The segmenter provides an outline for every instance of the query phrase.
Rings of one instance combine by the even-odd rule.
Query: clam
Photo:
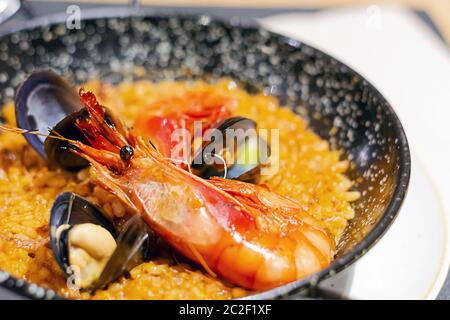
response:
[[[232,117],[223,121],[206,137],[208,141],[196,155],[191,165],[195,173],[205,179],[215,176],[249,182],[255,182],[258,178],[262,164],[266,162],[270,154],[270,148],[267,142],[259,136],[256,127],[256,123],[251,119],[243,117]]]
[[[136,214],[126,222],[121,229],[116,227],[102,212],[99,208],[85,199],[73,193],[66,192],[57,197],[51,210],[50,225],[50,242],[55,257],[58,263],[67,276],[72,279],[73,284],[77,288],[92,290],[103,288],[116,279],[125,272],[154,256],[159,251],[156,236],[147,226],[145,222]]]
[[[75,89],[60,76],[51,71],[40,71],[31,74],[21,85],[16,95],[15,102],[15,109],[17,125],[20,129],[45,133],[51,130],[67,138],[87,142],[80,130],[75,126],[75,122],[78,117],[87,115],[87,111],[82,104]],[[67,143],[64,141],[45,137],[41,135],[25,134],[25,137],[29,143],[42,157],[48,161],[50,166],[55,167],[60,167],[66,170],[72,171],[76,171],[87,166],[87,161],[67,150]]]

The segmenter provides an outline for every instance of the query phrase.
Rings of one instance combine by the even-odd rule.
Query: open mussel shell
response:
[[[208,140],[211,140],[203,146],[201,151],[197,153],[191,166],[198,175],[206,179],[216,176],[243,181],[254,182],[258,179],[260,172],[261,165],[266,162],[270,154],[270,148],[267,142],[263,138],[259,137],[256,127],[256,123],[251,119],[243,117],[232,117],[223,121],[215,128],[216,130]],[[232,154],[231,158],[226,155]]]
[[[147,261],[159,253],[159,248],[158,239],[156,235],[147,225],[139,215],[135,215],[126,222],[123,229],[116,240],[117,244],[117,247],[105,266],[98,280],[92,285],[91,289],[94,290],[103,288],[126,272],[145,261]]]
[[[67,236],[71,227],[81,224],[88,223],[99,225],[112,234],[115,239],[116,235],[116,230],[113,224],[102,212],[99,208],[82,197],[70,192],[60,194],[55,201],[51,210],[50,223],[50,243],[56,260],[65,273],[70,265],[67,246],[68,242]],[[60,227],[67,224],[67,228],[60,232]]]
[[[44,150],[47,157],[48,163],[51,168],[61,168],[68,171],[78,171],[88,166],[90,162],[70,151],[69,143],[62,139],[56,139],[53,137],[47,137],[44,142]],[[54,126],[50,132],[52,136],[59,136],[71,140],[78,141],[86,145],[90,144],[83,133],[76,124],[78,120],[89,117],[89,112],[84,106],[83,108],[64,117]],[[124,126],[114,115],[109,109],[105,108],[104,120],[107,125],[114,128],[124,135],[125,135]]]
[[[51,71],[39,71],[33,73],[22,83],[17,92],[15,100],[15,110],[17,125],[21,129],[46,133],[60,121],[68,115],[83,108],[78,95],[74,88],[70,85],[61,77]],[[44,147],[45,137],[31,134],[25,134],[25,137],[30,144],[43,158],[47,159]]]
[[[61,168],[68,171],[77,171],[88,166],[90,162],[75,154],[69,150],[69,144],[67,141],[48,137],[44,142],[44,149],[49,166],[53,168]],[[51,130],[51,134],[63,137],[67,139],[79,141],[85,144],[89,144],[82,132],[76,125],[77,119],[88,116],[88,112],[86,108],[80,110],[66,116],[55,125]]]
[[[73,276],[74,268],[70,260],[70,250],[76,250],[70,247],[71,239],[71,232],[77,225],[86,224],[92,224],[97,225],[107,230],[115,240],[116,246],[114,250],[104,266],[99,276],[87,285],[81,287],[81,289],[90,290],[100,289],[105,287],[124,273],[155,255],[159,249],[158,239],[140,216],[135,215],[126,222],[121,228],[117,228],[102,212],[99,208],[91,203],[87,200],[73,193],[68,192],[60,195],[56,200],[51,210],[50,225],[50,240],[52,249],[57,262],[68,277]],[[88,234],[84,236],[92,237],[92,241],[89,239],[83,239],[87,242],[95,241],[95,235]]]

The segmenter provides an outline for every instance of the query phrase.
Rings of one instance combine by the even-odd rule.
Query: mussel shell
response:
[[[126,272],[130,271],[131,269],[157,255],[161,249],[158,238],[154,232],[147,225],[140,216],[136,214],[127,221],[123,229],[116,240],[117,244],[117,248],[116,249],[108,261],[99,278],[92,286],[91,290],[102,289]]]
[[[67,224],[71,226],[84,223],[90,223],[102,226],[112,234],[115,239],[117,235],[116,230],[112,222],[102,213],[101,209],[82,197],[70,192],[66,192],[59,195],[52,206],[50,220],[50,242],[55,258],[63,271],[67,273],[69,265],[68,260],[68,254],[67,245],[68,243],[67,236],[69,229],[64,230],[58,238],[56,231],[58,227],[64,224]]]
[[[195,157],[191,167],[196,170],[197,174],[206,179],[216,176],[224,177],[228,179],[234,179],[242,181],[253,182],[259,177],[261,163],[259,162],[246,164],[234,163],[228,168],[225,176],[225,170],[219,166],[209,165],[206,158],[208,156],[205,150],[207,147],[210,149],[217,145],[217,149],[220,149],[220,146],[226,146],[226,135],[225,133],[227,129],[241,129],[245,131],[251,129],[256,130],[256,122],[248,118],[238,116],[226,119],[219,124],[216,129],[222,132],[223,141],[217,141],[214,140],[204,145],[201,151]],[[265,140],[256,135],[255,138],[258,139],[258,148],[267,148],[267,155],[270,155],[270,148]]]
[[[68,171],[77,171],[86,167],[90,164],[88,161],[70,151],[69,143],[66,141],[52,137],[46,137],[44,144],[44,148],[49,166],[53,168],[61,168]],[[85,106],[83,108],[66,116],[61,120],[52,128],[51,132],[53,136],[61,136],[67,139],[78,141],[89,146],[89,143],[82,131],[76,125],[77,120],[89,117],[89,113]],[[123,135],[126,135],[126,130],[121,121],[117,119],[109,109],[105,108],[104,121],[106,126],[114,127],[117,131]]]
[[[235,117],[228,118],[220,122],[216,127],[218,130],[223,131],[227,129],[231,129],[235,128],[238,129],[238,128],[246,130],[249,129],[256,129],[256,122],[253,120],[245,117],[237,116]]]
[[[70,171],[77,171],[88,166],[89,162],[86,160],[70,151],[68,142],[63,140],[62,140],[49,137],[45,139],[44,145],[44,149],[49,166],[53,168],[61,168]],[[88,116],[88,112],[86,108],[80,110],[66,116],[54,126],[51,131],[52,135],[57,135],[68,139],[80,141],[85,144],[89,143],[81,131],[76,125],[77,119]]]
[[[70,192],[66,192],[57,197],[51,210],[50,225],[50,242],[55,257],[58,263],[67,276],[71,276],[69,256],[69,236],[71,228],[77,224],[88,223],[99,225],[109,231],[116,241],[117,247],[109,259],[100,276],[90,287],[84,289],[93,290],[100,289],[105,287],[124,273],[145,261],[157,255],[163,250],[165,250],[160,238],[152,231],[141,217],[137,214],[127,220],[123,227],[117,229],[115,226],[99,208],[82,197]],[[62,224],[67,224],[71,226],[62,231],[58,236],[56,231]]]
[[[69,259],[69,253],[68,249],[69,245],[69,240],[68,236],[70,231],[73,227],[73,225],[61,232],[59,236],[55,241],[51,241],[52,249],[54,253],[54,255],[59,265],[64,272],[68,275],[70,275],[69,268],[70,264]],[[57,254],[55,253],[55,249],[59,253]]]
[[[49,129],[54,127],[58,122],[69,114],[81,109],[83,106],[75,90],[61,77],[51,71],[40,71],[31,74],[21,85],[17,92],[15,100],[15,110],[17,126],[22,129],[47,133]],[[25,134],[25,137],[30,144],[43,158],[47,159],[43,144],[46,137],[30,134]]]

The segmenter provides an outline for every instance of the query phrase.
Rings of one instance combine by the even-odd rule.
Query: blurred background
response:
[[[387,6],[399,6],[422,12],[427,15],[427,19],[432,20],[440,32],[445,38],[447,42],[450,41],[450,1],[446,0],[129,0],[96,0],[66,1],[52,0],[48,1],[32,0],[0,0],[1,21],[12,15],[22,3],[22,7],[28,14],[35,15],[41,15],[60,11],[64,9],[64,5],[71,4],[79,4],[81,8],[88,8],[97,7],[103,5],[113,5],[117,6],[130,5],[139,5],[144,6],[181,8],[191,12],[200,10],[204,11],[211,8],[220,13],[227,12],[226,8],[238,8],[240,15],[262,16],[279,12],[290,12],[300,10],[314,10],[333,7],[334,8],[346,6],[368,6],[372,5]]]

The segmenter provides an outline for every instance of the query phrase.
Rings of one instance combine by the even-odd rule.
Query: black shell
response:
[[[40,71],[31,74],[21,85],[17,92],[15,100],[15,110],[17,125],[22,129],[46,133],[58,123],[61,119],[83,107],[75,90],[61,77],[51,71]],[[43,158],[48,159],[44,149],[44,143],[45,137],[31,134],[25,134],[25,137],[30,144]]]
[[[75,154],[69,150],[69,144],[66,140],[56,139],[53,137],[47,137],[44,142],[44,149],[49,166],[53,168],[61,168],[68,171],[77,171],[88,166],[89,162],[83,158]],[[82,131],[77,127],[76,122],[79,119],[89,117],[89,113],[85,106],[84,108],[67,115],[60,120],[51,130],[52,136],[61,136],[68,139],[82,142],[84,144],[89,145],[89,143]],[[109,126],[114,127],[123,135],[125,135],[125,128],[123,124],[108,108],[104,107],[105,109],[104,121]]]
[[[69,145],[67,141],[56,139],[49,136],[44,142],[44,149],[49,166],[53,168],[62,168],[69,171],[77,171],[88,166],[89,162],[83,158],[75,154],[69,150]],[[81,117],[86,117],[88,114],[87,108],[85,108],[70,114],[65,117],[55,125],[51,131],[52,135],[57,135],[68,139],[80,141],[85,144],[88,144],[87,140],[75,124],[77,119]]]
[[[110,232],[112,236],[116,239],[117,247],[108,261],[102,273],[99,278],[91,287],[92,290],[103,288],[116,279],[125,272],[130,270],[134,267],[158,254],[161,246],[159,238],[156,235],[147,225],[139,215],[135,215],[126,222],[122,228],[116,228],[115,226],[99,208],[82,197],[70,192],[66,192],[58,196],[53,205],[51,210],[50,225],[50,242],[55,257],[58,263],[67,276],[71,275],[70,263],[69,262],[68,236],[71,228],[75,225],[85,223],[93,223],[101,226]],[[58,238],[56,231],[58,227],[63,224],[68,224],[70,227],[61,232]]]
[[[99,278],[94,284],[92,289],[100,289],[106,286],[124,273],[130,270],[144,261],[146,261],[155,256],[159,253],[159,241],[156,235],[147,225],[139,215],[135,215],[127,221],[116,240],[117,244],[117,248],[108,261],[102,273]]]
[[[66,247],[67,244],[66,239],[67,232],[62,232],[60,237],[58,238],[56,234],[57,228],[63,224],[67,224],[71,226],[84,223],[92,223],[98,225],[100,225],[111,233],[116,238],[116,230],[113,224],[103,213],[99,208],[82,197],[70,192],[66,192],[59,195],[52,206],[50,220],[50,243],[55,257],[62,270],[66,272],[69,265]],[[57,243],[61,240],[64,245]]]
[[[222,133],[222,139],[219,141],[212,139],[212,141],[204,145],[201,151],[195,157],[191,167],[196,170],[196,173],[200,176],[206,179],[215,176],[224,177],[228,179],[233,179],[250,182],[254,182],[259,175],[261,163],[267,159],[260,161],[261,159],[254,163],[244,164],[236,162],[231,165],[230,163],[225,175],[224,166],[211,165],[207,163],[209,154],[206,150],[219,149],[223,146],[227,146],[227,139],[226,130],[241,129],[245,131],[251,129],[256,130],[256,124],[252,119],[237,116],[226,119],[217,125],[216,129]],[[266,148],[266,155],[270,157],[270,149],[266,141],[256,135],[247,137],[258,139],[257,145],[259,150],[262,148]],[[242,139],[237,139],[236,142],[238,145],[242,145],[246,144],[246,141]],[[238,157],[238,154],[236,154],[235,161]]]

